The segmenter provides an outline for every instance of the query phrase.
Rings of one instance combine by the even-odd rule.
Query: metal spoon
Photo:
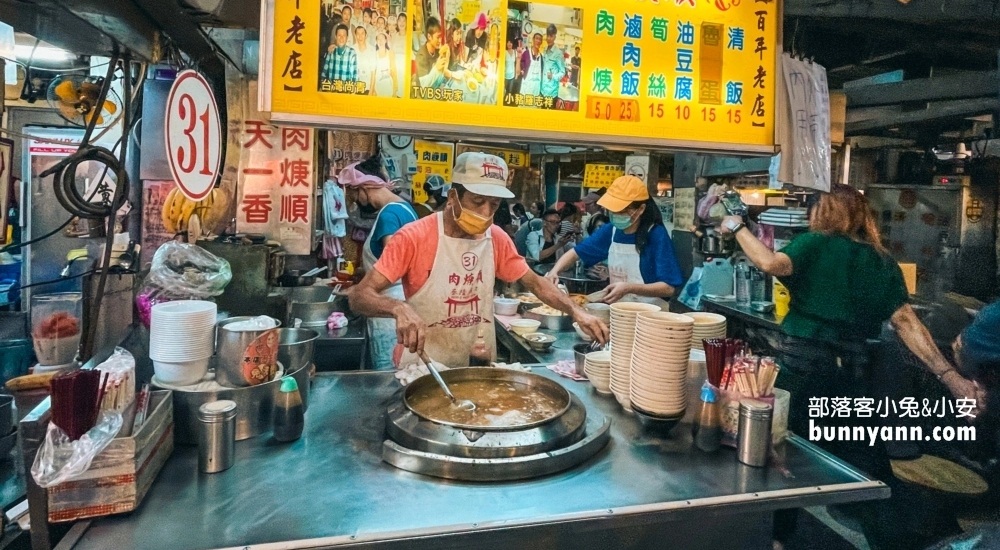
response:
[[[430,372],[446,395],[452,402],[453,405],[468,411],[475,411],[476,405],[469,400],[465,400],[459,401],[453,394],[433,364],[433,361],[427,356],[426,352],[421,352],[420,357],[427,367]]]

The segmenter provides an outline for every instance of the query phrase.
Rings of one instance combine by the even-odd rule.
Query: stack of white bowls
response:
[[[695,320],[694,323],[691,342],[690,349],[704,351],[703,339],[725,338],[727,334],[727,319],[722,315],[712,313],[696,312],[683,314]]]
[[[650,415],[666,417],[678,417],[684,414],[687,402],[687,380],[690,357],[690,344],[694,320],[687,316],[665,312],[641,313],[637,318],[630,382],[630,398],[632,407]]]
[[[660,307],[652,304],[633,302],[619,302],[611,306],[611,369],[610,388],[619,402],[626,410],[630,410],[630,381],[633,346],[636,334],[636,316],[642,313],[660,312]]]
[[[598,351],[589,353],[585,357],[585,373],[588,378],[597,392],[603,395],[609,395],[612,393],[610,389],[611,375],[611,352],[607,351]]]
[[[201,381],[207,373],[210,360],[214,352],[217,306],[213,302],[193,300],[159,303],[151,309],[150,342],[150,357],[153,362],[155,376],[159,382],[176,386],[190,385]]]

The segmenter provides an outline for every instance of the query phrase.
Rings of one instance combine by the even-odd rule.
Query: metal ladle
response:
[[[430,372],[446,395],[451,401],[453,405],[467,411],[472,411],[476,410],[476,406],[471,400],[463,400],[459,401],[453,394],[433,364],[433,361],[427,356],[426,352],[421,352],[420,358],[425,364]]]

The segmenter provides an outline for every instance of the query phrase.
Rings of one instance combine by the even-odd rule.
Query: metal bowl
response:
[[[536,320],[541,323],[541,328],[561,332],[565,332],[574,330],[572,326],[573,318],[568,315],[541,315],[529,310],[524,313],[524,318]]]
[[[273,404],[278,395],[282,379],[277,379],[255,386],[214,391],[195,392],[173,390],[175,433],[175,441],[179,444],[196,445],[198,424],[197,411],[202,404],[219,400],[231,400],[237,402],[236,440],[240,441],[266,433],[272,429]],[[285,375],[296,378],[304,410],[308,405],[310,372],[315,368],[311,364]]]
[[[542,333],[530,333],[523,336],[524,339],[532,350],[538,352],[548,352],[557,339],[550,335]]]

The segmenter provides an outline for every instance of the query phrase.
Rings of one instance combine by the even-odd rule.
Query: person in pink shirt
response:
[[[493,289],[497,278],[509,283],[519,281],[544,303],[572,316],[584,331],[603,344],[610,338],[607,326],[578,306],[550,282],[529,269],[524,258],[518,254],[510,237],[492,222],[501,200],[515,197],[507,188],[507,165],[501,158],[489,154],[468,152],[458,156],[453,172],[452,185],[444,210],[402,227],[388,244],[374,267],[350,293],[350,304],[353,311],[369,317],[391,317],[396,320],[397,338],[403,349],[397,367],[419,364],[418,356],[423,352],[449,367],[468,366],[469,352],[479,337],[484,338],[494,361],[496,350],[493,310]],[[406,301],[383,296],[381,292],[399,280],[402,284]]]

